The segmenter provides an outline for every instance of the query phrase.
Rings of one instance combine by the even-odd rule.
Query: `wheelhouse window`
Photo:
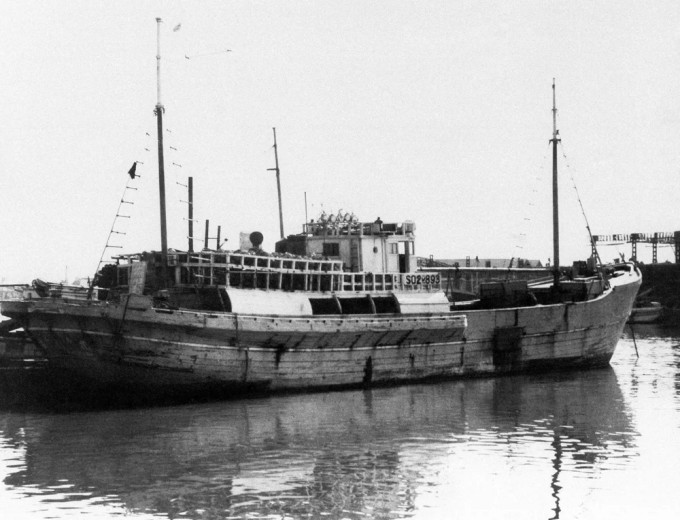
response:
[[[335,256],[336,257],[340,255],[339,248],[339,243],[324,243],[323,246],[323,255],[326,256],[331,257]]]

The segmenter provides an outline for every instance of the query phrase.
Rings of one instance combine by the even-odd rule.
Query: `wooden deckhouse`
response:
[[[303,233],[290,236],[276,244],[276,253],[290,253],[298,255],[322,257],[342,260],[346,271],[353,271],[406,273],[413,272],[417,269],[417,261],[415,257],[415,225],[411,220],[400,223],[383,223],[379,218],[374,222],[359,222],[352,218],[341,222],[313,221],[304,225]]]

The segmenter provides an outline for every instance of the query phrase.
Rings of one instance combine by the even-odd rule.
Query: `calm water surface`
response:
[[[445,518],[524,519],[680,518],[680,330],[636,326],[635,343],[629,333],[621,340],[610,369],[531,376],[494,378],[363,391],[350,391],[138,409],[70,411],[21,406],[0,405],[0,508],[3,518],[244,518],[413,519]]]

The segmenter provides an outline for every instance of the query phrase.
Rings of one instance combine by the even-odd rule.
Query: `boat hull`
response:
[[[604,366],[611,359],[641,282],[638,271],[630,271],[612,282],[614,289],[593,300],[574,303],[513,308],[460,311],[427,315],[269,316],[202,312],[153,308],[145,297],[124,298],[120,303],[72,302],[47,298],[7,303],[2,312],[20,321],[29,334],[44,351],[52,371],[99,386],[113,386],[141,392],[193,392],[211,388],[227,394],[248,391],[281,391],[380,385],[549,369]]]
[[[652,306],[634,307],[629,318],[628,323],[635,324],[645,324],[658,322],[661,317],[663,312],[663,307],[660,305]]]

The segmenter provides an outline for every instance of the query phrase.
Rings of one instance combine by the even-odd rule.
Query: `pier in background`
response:
[[[630,259],[633,261],[639,261],[637,248],[638,244],[644,243],[652,245],[652,264],[658,264],[658,249],[659,245],[667,245],[673,248],[674,252],[674,259],[676,264],[680,264],[680,231],[672,232],[636,233],[625,234],[593,235],[593,240],[592,247],[594,256],[597,245],[615,245],[630,244],[631,248],[631,254]]]

